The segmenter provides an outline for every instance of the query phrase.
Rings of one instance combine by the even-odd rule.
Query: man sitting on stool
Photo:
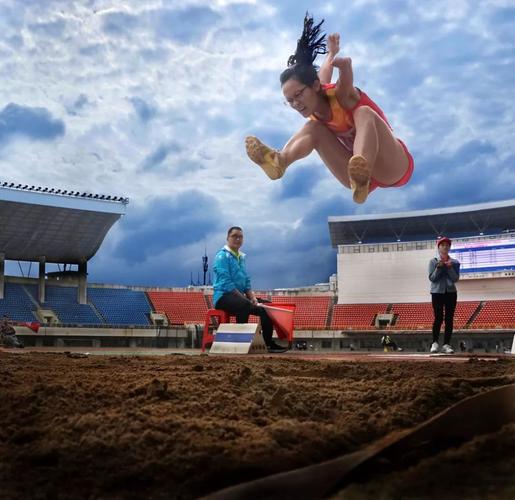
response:
[[[279,345],[272,340],[273,324],[265,309],[260,306],[251,287],[251,282],[246,270],[245,254],[239,251],[243,241],[243,233],[240,227],[234,226],[228,229],[227,238],[227,243],[216,255],[213,268],[214,272],[214,295],[213,300],[215,308],[223,310],[235,315],[237,323],[247,323],[250,314],[260,316],[263,338],[269,352],[275,353],[284,352],[288,349]]]

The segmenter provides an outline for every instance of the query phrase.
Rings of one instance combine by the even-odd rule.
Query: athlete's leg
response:
[[[356,128],[356,136],[354,144],[354,154],[362,156],[367,162],[371,171],[371,176],[381,183],[387,185],[395,184],[407,171],[409,164],[409,160],[404,149],[394,135],[391,130],[381,117],[373,110],[367,106],[361,106],[356,109],[353,114]]]
[[[288,166],[297,161],[309,155],[315,149],[324,163],[338,180],[348,188],[350,185],[347,170],[347,164],[351,155],[330,130],[323,124],[313,121],[308,121],[300,131],[296,133],[280,151],[273,150],[254,137],[247,137],[246,142],[247,152],[250,158],[263,168],[270,178],[277,179],[281,177]]]

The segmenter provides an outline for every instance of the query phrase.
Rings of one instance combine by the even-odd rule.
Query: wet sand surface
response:
[[[194,498],[234,484],[322,461],[359,449],[389,433],[413,427],[467,397],[515,381],[515,361],[507,357],[484,359],[439,360],[352,361],[337,359],[302,359],[297,356],[219,357],[174,355],[158,356],[84,356],[77,353],[17,353],[0,351],[0,498]],[[338,498],[513,498],[515,489],[514,424],[433,456],[399,470],[367,478],[347,487]],[[484,484],[483,494],[475,497],[461,492],[474,483]]]

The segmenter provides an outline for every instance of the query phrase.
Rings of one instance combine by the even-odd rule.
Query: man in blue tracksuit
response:
[[[243,233],[241,227],[233,226],[227,231],[227,243],[216,255],[213,266],[214,274],[214,294],[213,301],[215,308],[223,310],[235,315],[237,323],[247,323],[250,314],[260,316],[263,338],[269,352],[283,352],[288,350],[272,341],[273,324],[265,309],[260,306],[251,287],[251,282],[246,269],[245,254],[239,251],[243,243]]]

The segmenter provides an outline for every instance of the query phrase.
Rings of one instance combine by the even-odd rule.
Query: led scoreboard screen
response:
[[[509,239],[489,240],[485,241],[461,243],[453,243],[451,248],[450,255],[461,263],[460,272],[478,272],[511,270],[515,270],[515,237]]]

